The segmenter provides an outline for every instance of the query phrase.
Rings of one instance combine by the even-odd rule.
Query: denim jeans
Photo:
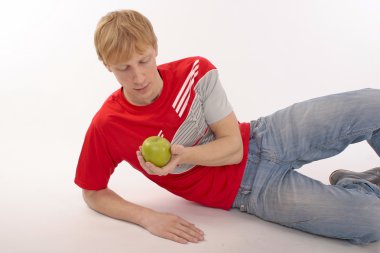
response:
[[[355,244],[365,244],[380,240],[380,187],[364,180],[346,178],[340,181],[335,185],[327,185],[301,174],[295,170],[305,164],[336,155],[341,152],[350,144],[366,140],[380,157],[380,90],[372,89],[361,90],[326,96],[295,104],[266,117],[251,122],[251,137],[247,164],[239,192],[234,202],[233,207],[266,220],[307,232],[323,236],[348,240]]]

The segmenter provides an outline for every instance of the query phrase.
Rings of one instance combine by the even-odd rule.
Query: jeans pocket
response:
[[[243,212],[247,212],[249,207],[249,197],[251,193],[251,189],[248,189],[244,187],[240,187],[237,195],[233,204],[233,208],[237,208],[241,211]]]

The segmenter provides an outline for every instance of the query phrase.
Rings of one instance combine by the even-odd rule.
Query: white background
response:
[[[368,87],[380,88],[380,1],[370,0],[286,0],[248,0],[222,1],[204,0],[182,1],[169,0],[111,1],[46,1],[34,1],[0,1],[0,248],[0,252],[124,252],[147,251],[151,249],[157,252],[276,252],[284,248],[293,252],[358,252],[380,252],[379,242],[362,249],[342,241],[323,238],[281,227],[235,211],[228,212],[202,207],[178,198],[150,183],[124,163],[118,167],[109,186],[131,201],[162,211],[176,213],[193,222],[206,232],[206,241],[196,245],[182,246],[153,236],[137,226],[107,218],[89,210],[83,203],[80,190],[73,182],[76,164],[85,133],[92,117],[110,93],[120,86],[97,58],[93,44],[93,35],[97,21],[109,11],[125,8],[137,9],[152,21],[159,40],[158,64],[189,56],[200,55],[210,59],[220,70],[221,80],[240,121],[248,121],[271,113],[295,102],[323,95]],[[336,169],[343,168],[359,171],[380,165],[378,158],[365,142],[351,146],[338,157],[304,166],[300,171],[327,183],[330,172]]]

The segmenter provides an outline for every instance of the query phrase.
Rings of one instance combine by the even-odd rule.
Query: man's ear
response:
[[[158,47],[157,42],[154,47],[155,53],[156,58],[158,55]]]

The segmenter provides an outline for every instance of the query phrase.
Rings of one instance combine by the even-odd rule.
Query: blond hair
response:
[[[99,20],[95,33],[94,40],[97,54],[99,59],[105,64],[113,63],[114,64],[120,63],[123,61],[128,61],[135,52],[142,54],[148,46],[157,47],[157,39],[152,26],[149,20],[139,12],[132,10],[121,10],[108,13]]]

